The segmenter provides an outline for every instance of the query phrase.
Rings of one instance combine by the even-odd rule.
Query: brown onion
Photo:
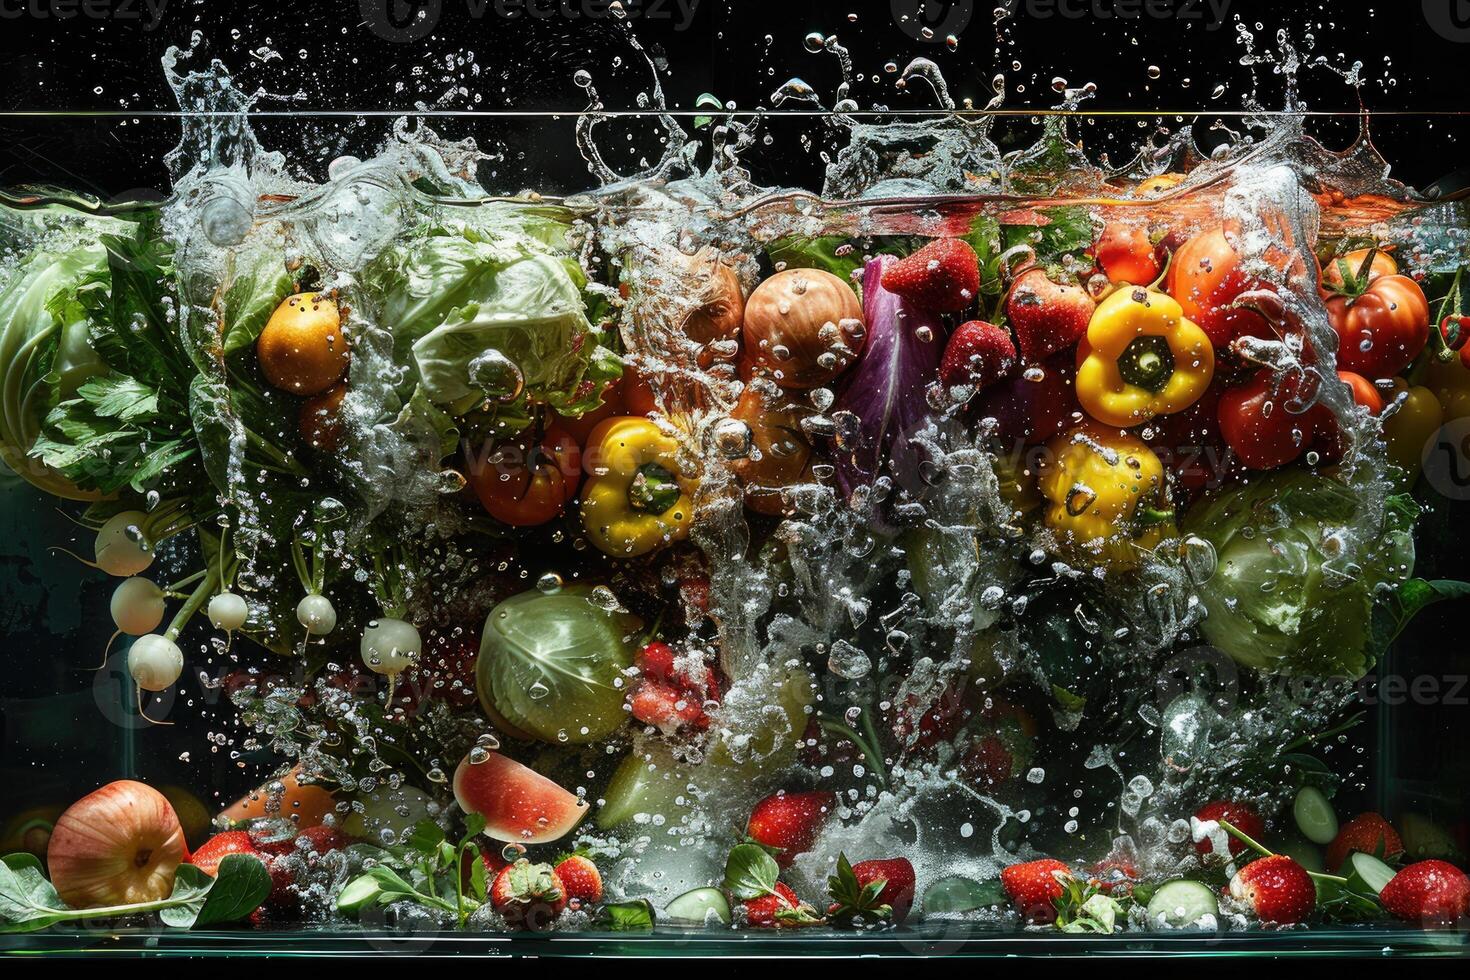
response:
[[[810,459],[812,451],[801,429],[801,419],[812,414],[811,410],[784,397],[768,383],[758,380],[745,388],[731,415],[751,429],[751,456],[732,465],[732,469],[743,487],[746,507],[758,513],[776,517],[790,511],[781,491],[797,483],[810,481]]]
[[[688,273],[704,302],[685,319],[682,329],[688,338],[704,348],[717,341],[731,341],[739,338],[744,318],[746,304],[739,278],[734,269],[720,259],[718,253],[705,249],[688,259]],[[711,360],[722,359],[714,356]]]
[[[65,811],[55,825],[47,849],[47,864],[52,883],[62,900],[73,908],[86,909],[158,901],[172,892],[176,869],[185,857],[185,838],[174,810],[163,795],[142,783],[123,779],[107,785],[82,798]]]
[[[791,269],[778,273],[761,283],[747,300],[743,332],[744,340],[745,374],[766,376],[784,388],[807,389],[828,384],[851,365],[861,351],[866,333],[859,301],[850,285],[831,273],[810,269]]]

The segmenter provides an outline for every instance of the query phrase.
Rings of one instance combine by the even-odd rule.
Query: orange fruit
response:
[[[256,348],[259,365],[267,381],[276,388],[300,396],[319,395],[336,385],[346,373],[350,355],[350,346],[341,328],[341,315],[335,300],[315,293],[302,293],[290,296],[274,312],[257,340]]]

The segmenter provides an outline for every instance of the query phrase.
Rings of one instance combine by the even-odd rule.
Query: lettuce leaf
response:
[[[603,344],[586,315],[585,275],[565,250],[567,229],[564,216],[541,209],[503,208],[470,221],[438,225],[384,258],[366,275],[367,301],[376,303],[376,318],[393,332],[394,360],[412,367],[401,391],[406,398],[415,387],[429,402],[459,417],[503,405],[506,418],[522,417],[526,400],[547,404],[564,414],[577,416],[597,406],[601,383],[621,374],[621,361]]]

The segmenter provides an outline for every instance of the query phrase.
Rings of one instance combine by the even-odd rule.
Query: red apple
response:
[[[484,761],[471,762],[472,753],[461,762],[454,776],[454,794],[465,813],[479,813],[487,819],[485,834],[493,839],[514,843],[533,844],[555,841],[570,833],[588,812],[588,804],[547,777],[498,753],[489,752]]]
[[[139,782],[124,780],[111,783],[75,802],[58,820],[48,844],[47,863],[53,885],[65,903],[79,910],[162,900],[172,892],[176,869],[185,856],[185,837],[173,808],[162,794]]]

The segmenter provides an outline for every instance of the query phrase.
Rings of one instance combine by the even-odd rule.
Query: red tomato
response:
[[[659,409],[653,391],[648,379],[630,366],[624,370],[623,382],[624,404],[627,415],[645,417]]]
[[[546,428],[539,442],[532,444],[524,437],[500,444],[481,458],[468,460],[469,481],[487,512],[499,521],[518,527],[537,526],[551,521],[576,494],[581,478],[580,448],[576,440],[556,423]]]
[[[1241,336],[1269,337],[1273,335],[1272,325],[1255,310],[1235,307],[1235,302],[1243,293],[1274,288],[1272,284],[1250,274],[1245,270],[1238,230],[1229,224],[1197,235],[1186,242],[1174,255],[1166,281],[1166,291],[1182,305],[1185,316],[1204,329],[1217,353],[1226,350],[1232,341]],[[1263,258],[1275,268],[1288,277],[1301,277],[1306,271],[1301,255],[1286,245],[1274,245]],[[1288,237],[1283,229],[1280,241],[1286,241]]]
[[[1381,413],[1384,407],[1384,402],[1381,394],[1375,385],[1362,375],[1346,371],[1339,371],[1338,376],[1351,390],[1355,402],[1359,405],[1367,408],[1370,414],[1377,415]]]
[[[1399,274],[1375,278],[1360,296],[1336,296],[1327,303],[1330,323],[1339,336],[1338,367],[1375,380],[1394,376],[1408,366],[1427,344],[1429,329],[1429,306],[1422,290],[1413,280]]]
[[[1095,260],[1111,282],[1145,286],[1154,282],[1161,271],[1153,243],[1144,229],[1114,221],[1107,224],[1094,248]]]
[[[1274,469],[1295,461],[1312,444],[1317,416],[1316,406],[1304,413],[1290,411],[1302,404],[1304,383],[1300,375],[1293,374],[1278,380],[1270,369],[1264,369],[1243,384],[1221,392],[1218,409],[1220,435],[1246,468],[1258,470]]]

